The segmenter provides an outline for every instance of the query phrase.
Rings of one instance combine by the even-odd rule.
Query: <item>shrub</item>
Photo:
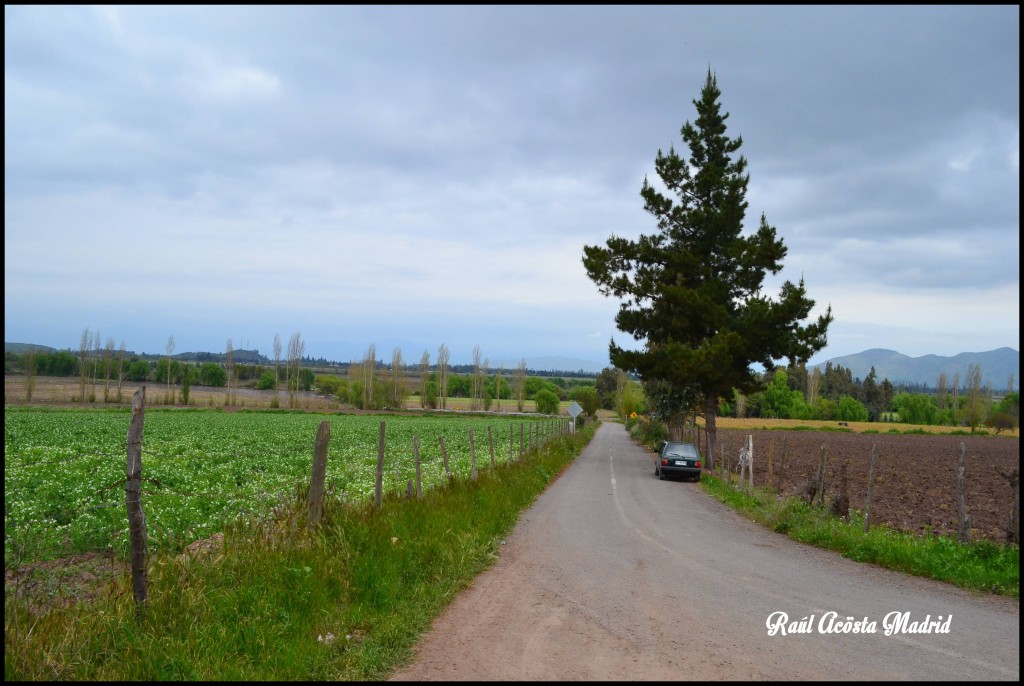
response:
[[[849,396],[843,396],[840,400],[836,408],[835,419],[842,421],[849,421],[864,422],[868,421],[868,413],[866,407],[861,403],[855,399]]]
[[[985,421],[985,426],[995,429],[997,434],[1004,430],[1013,431],[1017,426],[1016,420],[1009,414],[1002,412],[995,412]]]
[[[426,388],[420,399],[421,406],[425,409],[436,409],[437,405],[437,383],[431,378],[427,383]]]
[[[662,422],[645,417],[639,417],[632,425],[631,434],[636,441],[655,450],[660,449],[662,441],[669,440],[669,432],[667,427]]]
[[[579,403],[583,410],[587,415],[594,416],[597,411],[601,406],[601,403],[596,388],[592,386],[580,386],[574,390],[572,395],[574,400]]]
[[[222,387],[226,385],[227,379],[227,371],[217,363],[209,362],[201,364],[200,371],[200,378],[202,385]]]
[[[149,364],[142,360],[137,360],[129,363],[127,370],[127,379],[134,382],[146,381],[149,374],[150,368]]]
[[[559,398],[553,391],[546,389],[539,390],[535,397],[535,401],[538,412],[545,414],[557,414],[559,409]]]

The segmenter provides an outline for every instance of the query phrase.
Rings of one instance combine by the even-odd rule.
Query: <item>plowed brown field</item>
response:
[[[816,478],[822,446],[826,454],[825,503],[838,494],[841,465],[847,464],[849,507],[863,510],[865,506],[872,447],[877,446],[878,458],[872,510],[872,524],[884,524],[903,531],[955,536],[957,529],[957,467],[961,442],[965,448],[966,467],[965,501],[972,528],[972,537],[1004,542],[1013,504],[1013,495],[1008,483],[997,471],[1019,468],[1019,438],[999,436],[872,434],[823,431],[797,431],[750,429],[718,429],[719,455],[723,439],[728,463],[735,468],[739,451],[749,433],[753,438],[755,486],[768,486],[768,461],[771,454],[773,485],[783,494],[796,494],[809,478]]]

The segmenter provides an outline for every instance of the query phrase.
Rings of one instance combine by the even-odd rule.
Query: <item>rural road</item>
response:
[[[1019,680],[1019,600],[976,595],[945,584],[899,574],[798,543],[752,523],[704,493],[698,484],[657,480],[651,455],[631,441],[621,424],[604,423],[577,461],[524,513],[495,564],[458,597],[424,637],[411,664],[394,672],[391,680]],[[910,612],[909,621],[949,619],[948,632],[884,634],[883,619],[892,612]],[[875,632],[854,633],[823,633],[828,612],[875,624]],[[791,624],[809,617],[809,632],[768,635],[768,618],[783,611]]]

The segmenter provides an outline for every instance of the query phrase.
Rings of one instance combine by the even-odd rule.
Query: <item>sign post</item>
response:
[[[567,408],[568,413],[572,416],[573,421],[571,427],[571,431],[574,435],[575,431],[575,422],[577,417],[583,412],[583,408],[574,400]]]

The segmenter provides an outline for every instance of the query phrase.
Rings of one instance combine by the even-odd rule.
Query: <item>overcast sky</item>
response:
[[[398,346],[409,363],[447,344],[453,363],[470,363],[475,345],[491,363],[558,355],[607,364],[609,340],[632,343],[613,323],[620,301],[602,296],[581,265],[583,246],[657,231],[638,194],[660,148],[689,153],[679,135],[710,68],[717,76],[730,137],[742,137],[750,175],[746,228],[755,229],[763,212],[789,248],[782,273],[767,280],[769,294],[802,276],[818,315],[830,304],[834,315],[827,346],[811,362],[882,347],[915,357],[1019,347],[1019,7],[693,7],[385,7],[5,7],[5,340],[77,349],[84,327],[138,352],[164,353],[171,335],[177,352],[249,348],[272,357],[273,336],[301,332],[306,354],[341,361],[360,359],[371,344],[386,362]]]

